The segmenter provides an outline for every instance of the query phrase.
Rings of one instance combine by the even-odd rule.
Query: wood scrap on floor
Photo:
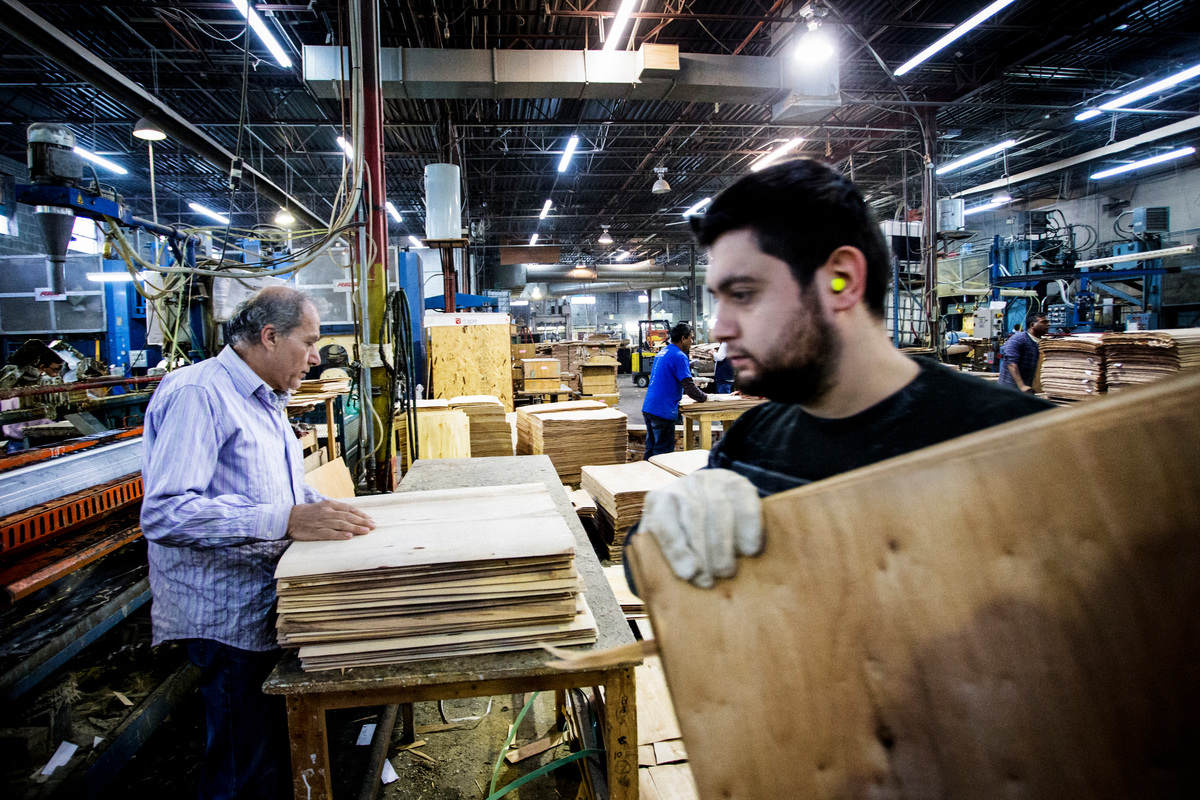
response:
[[[417,659],[537,648],[541,643],[578,644],[595,642],[595,622],[583,598],[574,561],[574,538],[544,485],[524,485],[415,492],[355,498],[346,500],[374,518],[378,527],[368,535],[346,540],[293,543],[281,559],[275,573],[278,599],[278,640],[282,647],[299,647],[301,663],[306,670],[398,663]]]
[[[1200,793],[1200,754],[1189,731],[1200,712],[1200,617],[1200,539],[1195,534],[1200,505],[1200,374],[1125,391],[1104,401],[1047,411],[765,499],[765,550],[760,557],[740,559],[738,575],[706,591],[676,579],[652,537],[638,537],[631,546],[631,565],[651,613],[701,797],[912,798],[936,797],[1117,798],[1191,797]],[[762,709],[787,708],[763,725]],[[1055,476],[1031,467],[1053,463]]]
[[[639,786],[643,787],[641,798],[649,797],[658,800],[696,800],[700,795],[690,765],[685,762],[639,769]],[[795,795],[777,795],[781,798]],[[649,794],[645,793],[648,788]]]

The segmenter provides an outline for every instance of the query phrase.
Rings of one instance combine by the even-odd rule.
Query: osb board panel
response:
[[[459,326],[437,326],[428,328],[430,383],[433,398],[450,398],[462,395],[490,395],[498,397],[508,411],[513,410],[513,393],[511,369],[511,340],[508,327],[503,325],[463,325]]]
[[[1200,376],[1138,389],[1136,394],[1041,414],[769,498],[764,504],[766,547],[761,557],[741,560],[738,576],[706,592],[673,577],[652,536],[637,536],[629,557],[658,635],[665,670],[701,797],[910,798],[1147,798],[1200,796],[1200,758],[1193,733],[1200,710],[1200,544]]]

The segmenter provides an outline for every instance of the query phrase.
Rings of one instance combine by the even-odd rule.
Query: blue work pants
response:
[[[675,420],[670,420],[643,412],[646,429],[646,442],[644,460],[649,460],[652,456],[673,452],[675,448]]]

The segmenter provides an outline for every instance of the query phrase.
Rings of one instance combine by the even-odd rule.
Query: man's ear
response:
[[[867,263],[864,255],[857,247],[843,246],[835,250],[818,270],[815,277],[815,285],[821,296],[824,307],[834,312],[849,310],[863,301],[866,285]]]
[[[268,352],[273,352],[278,343],[279,337],[276,327],[272,324],[264,325],[260,333],[260,343],[266,348]]]

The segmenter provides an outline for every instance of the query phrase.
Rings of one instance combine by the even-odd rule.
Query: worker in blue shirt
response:
[[[1050,327],[1046,314],[1036,313],[1027,318],[1026,331],[1019,331],[1007,340],[1001,349],[1001,360],[998,383],[1025,393],[1034,393],[1033,385],[1036,377],[1041,337],[1047,333]]]
[[[670,343],[656,356],[652,369],[648,388],[642,408],[646,429],[645,461],[656,455],[673,452],[675,445],[675,427],[679,412],[679,405],[684,391],[695,401],[704,402],[708,397],[694,385],[688,357],[693,340],[693,332],[690,325],[682,322],[673,327],[670,334]]]

